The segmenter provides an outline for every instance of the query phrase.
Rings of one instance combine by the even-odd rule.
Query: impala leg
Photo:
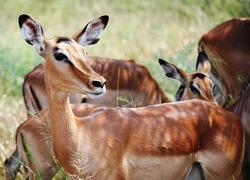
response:
[[[5,160],[4,164],[6,171],[6,179],[9,180],[13,180],[15,179],[21,165],[21,158],[18,152],[17,147],[15,150],[9,158]]]
[[[18,152],[20,155],[24,163],[24,165],[27,170],[27,178],[30,179],[51,179],[55,175],[58,170],[58,168],[54,159],[53,152],[49,140],[45,141],[44,132],[42,128],[41,129],[41,125],[38,121],[29,119],[30,120],[25,121],[30,123],[27,126],[26,123],[25,123],[19,126],[17,132],[17,142]]]
[[[192,168],[191,168],[189,173],[188,174],[185,178],[184,180],[206,180],[206,178],[205,178],[203,170],[200,164],[200,163],[197,162],[193,164]]]

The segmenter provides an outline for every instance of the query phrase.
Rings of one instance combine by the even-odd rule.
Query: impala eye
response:
[[[191,91],[196,94],[200,94],[200,92],[195,86],[191,85],[190,88]]]
[[[58,61],[67,60],[68,59],[67,56],[62,53],[58,52],[54,54],[54,58]]]

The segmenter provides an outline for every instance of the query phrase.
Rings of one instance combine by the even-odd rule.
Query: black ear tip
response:
[[[100,17],[101,20],[104,25],[105,23],[105,27],[107,25],[109,20],[109,16],[108,15],[104,15]]]
[[[159,64],[161,65],[165,65],[166,63],[163,59],[159,59]]]
[[[20,15],[18,19],[19,25],[20,29],[21,28],[23,23],[29,18],[31,17],[25,14],[21,14],[23,15]]]

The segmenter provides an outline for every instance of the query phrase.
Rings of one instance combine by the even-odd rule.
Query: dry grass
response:
[[[0,162],[1,166],[0,167],[0,177],[3,177],[4,171],[4,170],[2,165],[5,159],[12,153],[15,148],[15,133],[16,129],[20,123],[24,121],[26,117],[26,113],[24,104],[22,99],[20,98],[16,98],[4,96],[2,96],[0,100],[0,133]]]

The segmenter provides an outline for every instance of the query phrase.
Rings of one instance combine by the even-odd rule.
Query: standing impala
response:
[[[165,95],[157,83],[150,74],[147,68],[141,65],[137,64],[132,60],[119,60],[107,58],[93,57],[88,57],[87,63],[99,74],[103,76],[106,80],[105,84],[107,91],[103,96],[96,99],[92,99],[76,93],[70,95],[70,103],[78,103],[85,102],[103,106],[118,106],[135,107],[163,103],[170,101]],[[26,107],[29,113],[34,115],[40,111],[48,108],[48,99],[46,91],[44,76],[44,69],[42,64],[38,64],[32,71],[25,75],[23,86],[23,96]],[[16,149],[11,157],[5,161],[5,164],[9,178],[10,179],[14,178],[21,164],[21,159]],[[51,168],[47,169],[41,165],[42,169],[34,168],[42,172],[49,172]],[[26,127],[26,131],[30,130],[34,130],[34,126]],[[77,41],[79,35],[78,33],[73,36],[73,39]],[[48,164],[55,164],[54,160],[53,162]]]
[[[69,100],[69,92],[78,92],[94,97],[103,94],[104,79],[93,71],[85,61],[86,57],[82,54],[83,48],[73,40],[61,42],[57,42],[57,39],[45,40],[40,25],[26,15],[19,16],[19,22],[24,39],[33,45],[37,51],[44,59],[45,80],[48,96],[49,107],[48,111],[48,117],[40,115],[41,122],[47,120],[51,134],[53,151],[57,160],[71,179],[170,179],[183,179],[194,162],[200,162],[208,179],[241,179],[241,168],[244,149],[244,140],[242,130],[238,119],[231,113],[224,111],[213,104],[204,101],[194,100],[177,103],[168,103],[140,108],[98,108],[87,116],[80,118],[74,115]],[[85,37],[91,34],[100,34],[92,31],[103,29],[103,18],[98,18],[94,27],[90,24],[79,38],[77,42],[83,45],[90,44],[96,36]],[[24,136],[24,144],[26,143]]]

